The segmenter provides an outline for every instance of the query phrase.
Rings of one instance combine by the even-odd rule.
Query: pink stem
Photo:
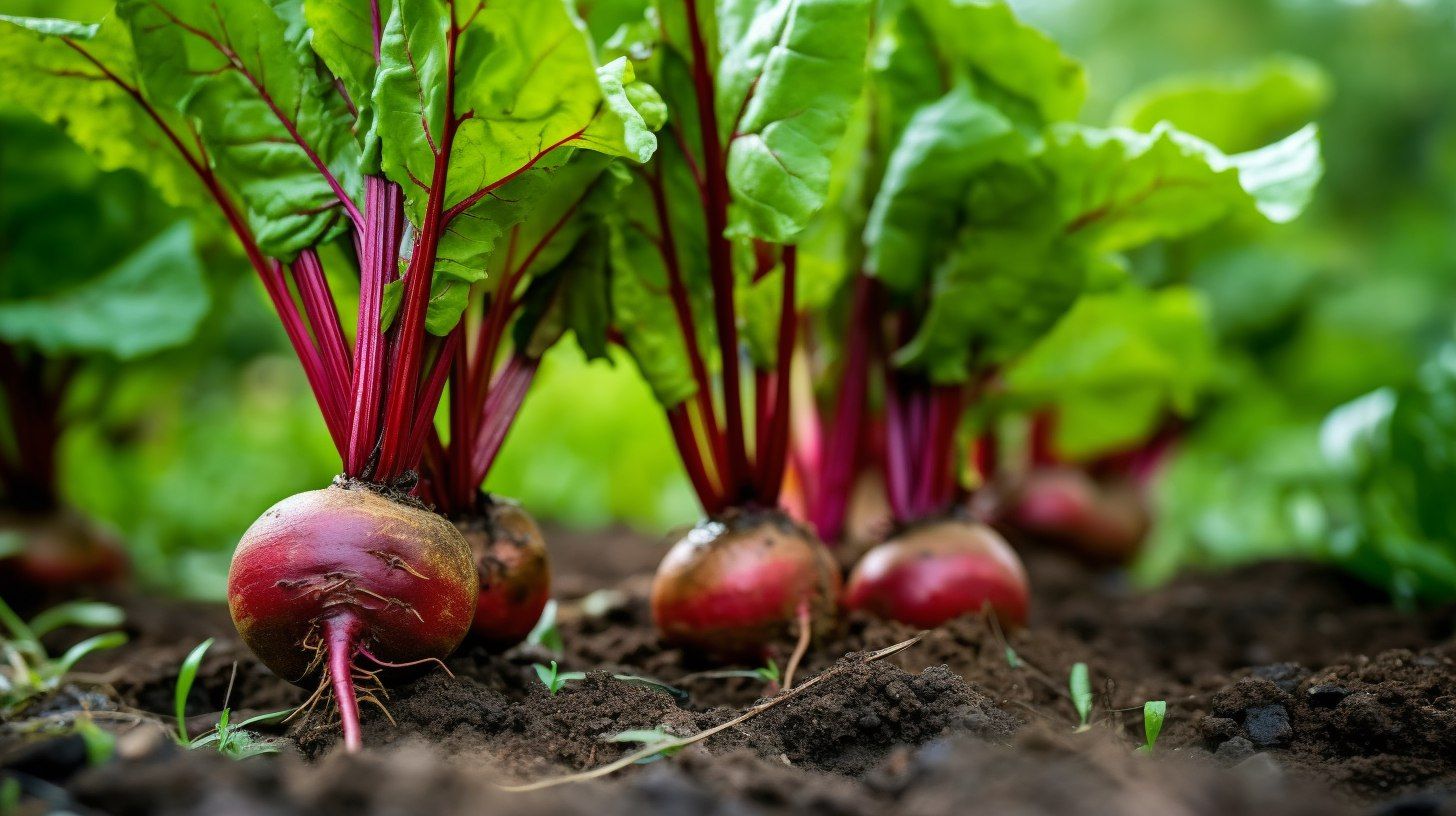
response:
[[[360,298],[354,361],[352,408],[345,469],[351,476],[362,476],[378,441],[380,416],[384,383],[384,339],[380,324],[384,286],[395,278],[403,219],[403,193],[400,187],[382,178],[370,176],[366,180],[366,227],[362,241]]]
[[[483,426],[471,459],[473,484],[479,485],[484,482],[528,391],[539,365],[539,359],[518,354],[511,357],[492,388],[485,407],[486,422]]]
[[[324,623],[325,647],[327,651],[327,669],[339,709],[346,751],[353,753],[362,749],[362,743],[357,696],[353,681],[353,658],[356,652],[362,623],[352,613],[344,612],[327,619]]]

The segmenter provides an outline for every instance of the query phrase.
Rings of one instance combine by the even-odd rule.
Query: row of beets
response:
[[[334,691],[348,748],[359,748],[357,672],[442,659],[468,635],[505,647],[529,631],[550,591],[541,532],[521,508],[480,492],[547,349],[570,334],[590,359],[625,347],[659,400],[706,519],[670,550],[653,585],[653,610],[665,639],[725,656],[753,655],[784,634],[824,628],[847,605],[925,626],[990,606],[1011,624],[1026,618],[1026,577],[1006,542],[963,510],[977,481],[998,481],[996,425],[985,413],[1026,411],[1006,370],[1078,303],[1097,296],[1149,311],[1161,303],[1128,279],[1116,253],[1156,239],[1178,237],[1232,217],[1292,218],[1319,156],[1311,132],[1239,157],[1161,124],[1148,133],[1073,124],[1086,89],[1081,68],[1002,3],[914,0],[877,11],[869,0],[665,0],[578,4],[564,0],[360,0],[359,7],[307,0],[119,0],[115,14],[96,24],[4,17],[0,31],[0,80],[84,147],[145,174],[174,202],[218,214],[267,292],[306,374],[344,467],[333,486],[283,499],[247,530],[234,555],[227,595],[241,637],[280,677]],[[892,535],[858,562],[841,597],[841,570],[819,542],[844,540],[856,483],[866,471],[882,477]],[[1025,526],[1097,529],[1091,486],[1076,477],[1005,504]],[[334,287],[358,282],[357,312],[347,333]],[[1159,343],[1187,327],[1159,324]],[[1138,539],[1103,525],[1107,541]]]

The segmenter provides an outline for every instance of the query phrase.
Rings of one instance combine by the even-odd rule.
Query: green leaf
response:
[[[1011,122],[994,107],[978,99],[968,83],[959,83],[941,99],[918,110],[891,154],[878,195],[874,201],[865,230],[867,270],[894,291],[909,294],[920,288],[937,260],[942,257],[955,238],[966,190],[973,175],[993,162],[1011,157],[1025,148]]]
[[[1055,406],[1058,417],[1056,447],[1072,458],[1083,458],[1143,439],[1170,412],[1189,414],[1200,391],[1209,385],[1215,370],[1214,343],[1204,303],[1197,292],[1183,287],[1171,287],[1153,292],[1130,286],[1112,291],[1085,295],[1044,337],[1006,369],[1004,383],[1009,396],[1030,406]]]
[[[332,0],[306,0],[304,7],[306,19],[311,31],[310,44],[332,74],[340,81],[359,114],[354,130],[364,145],[361,171],[372,174],[378,172],[378,145],[374,127],[372,91],[374,86],[376,65],[374,54],[375,45],[369,6],[362,3],[343,3]]]
[[[1205,140],[1227,153],[1253,150],[1288,136],[1315,118],[1326,105],[1331,95],[1331,82],[1324,70],[1310,60],[1289,56],[1272,57],[1251,68],[1233,74],[1201,74],[1168,78],[1138,91],[1121,102],[1112,117],[1115,124],[1144,132],[1163,122]]]
[[[103,68],[134,88],[139,84],[129,31],[114,15],[93,26],[66,21],[0,15],[0,83],[5,87],[8,100],[61,127],[70,138],[95,157],[103,169],[133,168],[147,178],[171,204],[196,206],[209,200],[200,182],[158,126],[124,89],[104,79]],[[165,109],[157,111],[165,123],[179,133],[188,133],[181,116]]]
[[[721,138],[727,142],[727,173],[734,204],[730,216],[729,234],[785,244],[793,240],[825,203],[833,155],[861,90],[870,21],[870,3],[866,0],[721,0],[717,11],[722,57],[716,72],[716,106]]]
[[[654,171],[660,170],[674,253],[670,253],[657,220],[648,181],[636,176],[622,197],[620,205],[610,218],[611,300],[616,326],[654,395],[668,409],[693,396],[697,390],[686,348],[683,328],[673,303],[669,261],[676,265],[693,321],[688,330],[696,332],[700,349],[712,349],[711,286],[706,269],[705,226],[693,176],[677,151],[663,151],[654,162]]]
[[[1280,141],[1259,149],[1233,155],[1230,159],[1239,174],[1241,185],[1254,200],[1260,213],[1272,223],[1287,223],[1300,215],[1311,200],[1315,187],[1324,173],[1317,127],[1309,125]]]
[[[606,738],[606,742],[617,743],[636,743],[645,748],[661,745],[661,749],[651,756],[638,761],[638,764],[648,764],[655,761],[672,756],[682,750],[684,746],[678,743],[678,738],[670,734],[662,726],[655,729],[637,729],[624,731]]]
[[[944,60],[970,70],[975,77],[998,88],[1008,96],[1021,101],[1035,111],[1043,123],[1075,119],[1086,96],[1086,77],[1081,65],[1065,54],[1050,37],[1017,19],[1009,5],[1001,0],[909,0],[914,9],[921,15]]]
[[[465,26],[456,49],[455,110],[446,112],[446,75],[449,56],[447,8],[436,0],[395,0],[385,28],[373,97],[385,173],[405,189],[410,222],[421,226],[435,180],[436,152],[444,143],[447,116],[460,121],[450,149],[446,187],[436,195],[444,211],[471,200],[477,201],[449,225],[438,249],[427,329],[443,335],[457,322],[471,285],[485,278],[485,259],[506,229],[526,214],[533,197],[551,186],[534,176],[564,162],[572,146],[645,161],[657,143],[639,104],[655,119],[653,95],[634,83],[631,65],[623,59],[598,71],[588,37],[561,0],[505,0],[488,4],[478,11],[457,9],[457,24]]]
[[[213,644],[214,640],[210,638],[203,641],[188,654],[181,665],[174,691],[174,712],[180,741],[184,746],[190,742],[186,729],[185,709],[187,701],[202,661],[207,651]]]
[[[69,352],[105,352],[122,359],[131,359],[189,341],[208,309],[210,299],[188,225],[179,222],[110,270],[83,284],[45,297],[0,303],[0,338],[13,343],[30,343],[48,355]]]
[[[352,118],[329,78],[318,71],[302,25],[289,25],[267,0],[120,0],[117,11],[130,26],[147,94],[159,103],[184,112],[197,123],[218,173],[242,198],[255,239],[266,254],[285,259],[326,239],[342,225],[342,209],[337,195],[319,169],[319,162],[331,172],[347,195],[355,195],[359,187],[359,148],[351,133]]]
[[[1081,729],[1087,728],[1093,700],[1090,684],[1088,668],[1085,663],[1079,662],[1072,666],[1069,677],[1069,689],[1074,707],[1078,715]]]
[[[120,632],[112,632],[91,637],[76,644],[66,651],[49,669],[49,673],[52,678],[60,678],[69,673],[76,663],[93,652],[120,647],[127,642],[127,636]]]
[[[554,598],[547,602],[539,619],[524,641],[528,644],[538,646],[554,653],[560,653],[564,648],[564,643],[556,624],[558,608],[558,604]]]
[[[124,613],[122,609],[112,604],[88,601],[72,601],[51,607],[36,615],[29,623],[29,628],[33,637],[38,639],[62,627],[71,626],[91,628],[106,628],[120,626],[124,621]]]
[[[977,366],[1002,362],[1026,349],[1062,317],[1083,291],[1089,260],[1078,247],[1045,230],[971,227],[962,232],[948,257],[933,269],[928,294],[929,305],[914,337],[893,356],[897,365],[922,371],[935,383],[965,382]]]
[[[1148,135],[1121,129],[1102,130],[1064,123],[1051,128],[1043,161],[1058,180],[1057,206],[1067,230],[1099,251],[1119,251],[1157,240],[1184,237],[1232,215],[1256,213],[1275,221],[1287,221],[1299,213],[1320,173],[1316,132],[1306,129],[1273,146],[1231,158],[1204,141],[1161,124]]]
[[[1167,705],[1165,701],[1146,701],[1143,708],[1145,739],[1144,751],[1148,752],[1152,751],[1161,732],[1166,716]]]
[[[530,357],[539,358],[569,330],[574,333],[588,359],[606,358],[607,352],[607,335],[610,307],[610,293],[607,272],[607,234],[605,226],[598,222],[573,246],[570,252],[555,268],[534,278],[523,298],[523,308],[515,328],[516,348]]]

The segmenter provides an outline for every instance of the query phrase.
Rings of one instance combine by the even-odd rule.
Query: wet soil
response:
[[[19,794],[19,813],[332,814],[886,814],[1456,814],[1456,609],[1398,612],[1381,593],[1333,570],[1312,564],[1266,563],[1220,574],[1189,575],[1152,592],[1136,592],[1119,572],[1088,568],[1053,550],[1022,547],[1037,595],[1029,627],[1006,634],[989,618],[968,618],[934,631],[897,655],[871,662],[870,652],[917,636],[907,627],[854,616],[813,646],[800,670],[797,691],[784,694],[758,677],[732,676],[657,642],[645,603],[649,574],[666,543],[611,529],[595,533],[548,532],[557,576],[561,653],[527,645],[501,655],[467,645],[440,670],[391,677],[387,711],[366,706],[364,753],[343,755],[324,705],[296,723],[269,729],[281,753],[236,762],[210,750],[182,750],[168,734],[173,688],[181,657],[203,637],[216,637],[188,702],[189,728],[205,732],[226,703],[237,719],[302,703],[309,693],[274,679],[237,641],[222,607],[129,599],[130,645],[86,660],[76,683],[0,726],[0,812]],[[521,793],[502,788],[601,767],[663,736],[685,737],[725,723],[760,705],[758,715],[665,757],[601,778]],[[1090,721],[1082,730],[1067,688],[1068,672],[1086,662],[1095,694]],[[1152,753],[1135,751],[1143,740],[1142,703],[1166,700],[1167,721]],[[87,718],[117,736],[111,759],[99,762],[73,724]],[[550,694],[533,666],[552,660],[585,676]],[[767,657],[785,665],[787,644]]]

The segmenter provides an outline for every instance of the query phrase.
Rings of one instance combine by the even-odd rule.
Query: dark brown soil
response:
[[[1150,593],[1139,593],[1117,572],[1092,571],[1056,553],[1034,549],[1026,556],[1038,599],[1030,628],[1004,635],[990,619],[962,619],[883,662],[865,663],[865,653],[915,636],[906,627],[855,617],[810,650],[798,678],[831,674],[764,712],[672,756],[601,779],[517,794],[499,787],[599,767],[641,746],[612,738],[633,730],[687,736],[727,721],[775,691],[758,678],[728,677],[657,641],[646,610],[647,577],[665,543],[612,531],[548,535],[556,562],[563,654],[525,646],[501,656],[470,647],[448,661],[454,677],[438,671],[393,678],[388,712],[365,710],[365,753],[349,757],[336,750],[336,727],[321,711],[280,733],[282,754],[236,762],[208,750],[180,750],[165,734],[180,657],[203,637],[217,636],[189,702],[189,726],[203,732],[227,701],[236,718],[299,704],[308,695],[271,677],[238,643],[222,608],[135,600],[129,604],[133,644],[89,659],[77,684],[0,727],[0,768],[20,785],[24,812],[231,814],[347,813],[638,814],[1132,814],[1456,814],[1456,616],[1451,609],[1399,613],[1375,590],[1331,570],[1308,564],[1261,564],[1219,575],[1191,575]],[[120,735],[112,761],[88,765],[85,742],[67,725],[85,716]],[[1091,727],[1081,732],[1066,686],[1070,667],[1087,663],[1096,695]],[[1168,720],[1153,755],[1133,751],[1142,739],[1141,705],[1152,698],[1168,701]],[[589,674],[551,695],[531,665],[551,661]]]

